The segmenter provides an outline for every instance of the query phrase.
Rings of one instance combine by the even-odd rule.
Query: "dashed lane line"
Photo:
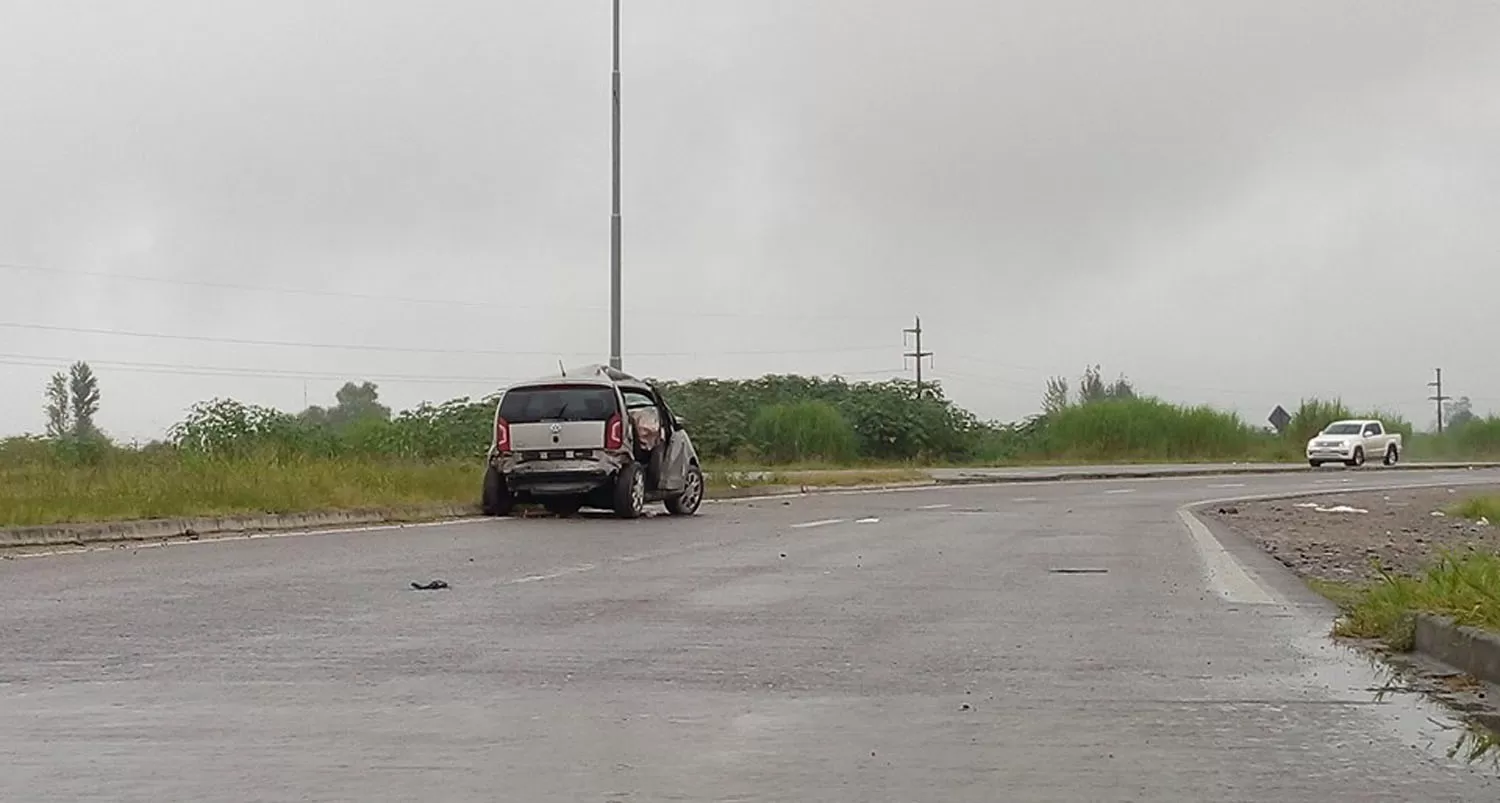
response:
[[[808,529],[836,524],[844,523],[848,519],[827,519],[815,521],[807,522],[789,525],[794,529]]]

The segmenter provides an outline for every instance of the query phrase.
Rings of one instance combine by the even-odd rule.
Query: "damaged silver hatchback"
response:
[[[660,501],[674,515],[695,515],[703,500],[705,483],[697,453],[681,420],[674,415],[656,390],[646,382],[611,367],[597,365],[515,385],[504,391],[497,406],[482,495],[482,508],[488,516],[508,516],[517,503],[534,502],[559,515],[569,515],[584,507],[607,509],[624,518],[640,517],[646,503]]]

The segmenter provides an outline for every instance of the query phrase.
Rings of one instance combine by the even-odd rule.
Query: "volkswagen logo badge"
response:
[[[550,432],[555,435],[560,433],[562,428],[560,423],[554,423],[550,425]]]

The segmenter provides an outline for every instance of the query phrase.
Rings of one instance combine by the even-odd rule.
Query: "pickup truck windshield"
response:
[[[611,388],[581,385],[563,385],[514,389],[506,393],[500,405],[499,416],[512,424],[524,424],[548,421],[607,421],[617,410],[616,396]]]
[[[1334,435],[1343,435],[1358,434],[1362,431],[1360,424],[1336,424],[1328,426],[1323,432],[1323,434]]]

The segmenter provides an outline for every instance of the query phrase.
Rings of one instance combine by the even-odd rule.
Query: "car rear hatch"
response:
[[[524,459],[544,459],[549,460],[586,459],[593,456],[594,451],[612,447],[608,441],[612,428],[615,438],[621,434],[617,393],[612,386],[592,383],[558,383],[541,386],[529,386],[510,389],[502,399],[499,411],[500,422],[508,431],[507,450],[518,453]]]

